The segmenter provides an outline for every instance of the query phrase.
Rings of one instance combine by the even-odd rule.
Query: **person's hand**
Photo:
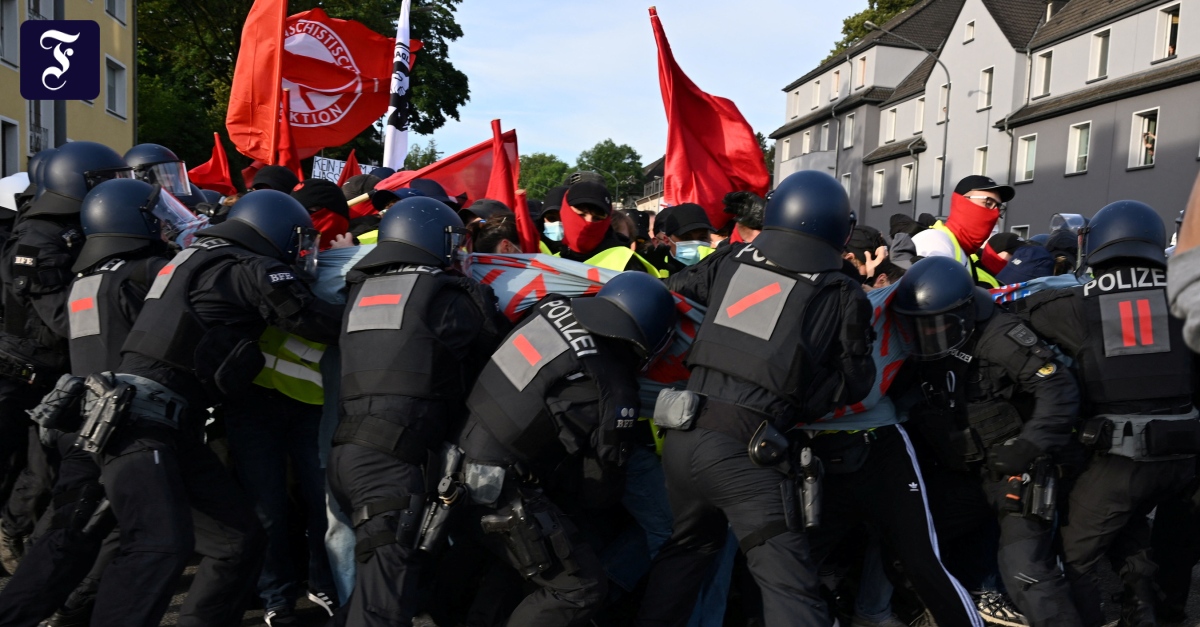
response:
[[[869,277],[874,277],[878,267],[888,256],[888,250],[886,246],[879,246],[874,252],[874,256],[870,250],[864,251],[864,255],[865,261],[864,265],[866,272],[865,276]]]
[[[344,248],[354,246],[354,239],[353,235],[347,232],[337,236],[332,241],[330,245],[330,249]]]

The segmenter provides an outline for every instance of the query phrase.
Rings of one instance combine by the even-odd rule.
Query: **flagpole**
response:
[[[282,63],[284,43],[282,28],[278,36],[279,48],[275,57],[275,64],[273,70],[273,79],[272,84],[275,88],[275,97],[273,102],[277,120],[271,136],[271,160],[270,165],[277,165],[278,144],[280,135],[278,118],[280,109],[279,88],[282,84]],[[279,2],[281,15],[280,24],[285,26],[287,17],[287,1]],[[287,97],[287,90],[283,89],[283,96]]]

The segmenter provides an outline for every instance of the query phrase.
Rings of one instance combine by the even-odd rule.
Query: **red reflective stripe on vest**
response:
[[[760,304],[773,297],[781,293],[781,285],[777,282],[764,287],[744,297],[732,305],[727,310],[727,314],[730,318],[734,318],[754,306]]]
[[[514,337],[513,342],[514,347],[518,350],[528,363],[532,366],[538,363],[542,358],[541,354],[530,342],[523,334]]]
[[[383,305],[396,305],[400,303],[402,296],[401,294],[384,294],[365,297],[359,300],[358,307],[367,307]]]
[[[72,313],[83,311],[94,308],[95,304],[94,298],[88,297],[86,298],[79,299],[70,303],[70,309]]]

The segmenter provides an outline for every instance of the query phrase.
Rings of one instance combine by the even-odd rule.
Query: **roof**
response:
[[[916,137],[907,141],[901,141],[897,140],[881,146],[862,158],[862,165],[870,165],[894,159],[912,153],[920,153],[925,151],[927,147],[922,135]]]
[[[1009,127],[1031,123],[1094,106],[1200,80],[1200,57],[1195,57],[1187,60],[1158,67],[1125,77],[1103,81],[1088,88],[1053,98],[1036,101],[1021,108],[996,124],[995,128],[1004,128],[1006,122]]]
[[[845,111],[863,104],[878,104],[888,99],[893,93],[893,88],[871,87],[854,93],[843,100],[834,101],[833,106],[822,108],[807,115],[791,121],[771,133],[768,138],[778,139],[810,126],[816,122],[825,119],[831,119],[833,111]]]
[[[927,81],[936,63],[936,57],[927,57],[896,87],[892,96],[879,106],[883,107],[904,101],[914,96],[924,93]]]
[[[940,47],[951,31],[965,0],[924,0],[896,16],[883,25],[884,28],[911,40],[920,46],[930,50]],[[832,69],[843,62],[847,55],[855,56],[877,44],[908,49],[918,49],[911,44],[879,30],[873,30],[847,50],[827,60],[811,71],[783,88],[786,92]]]
[[[1045,0],[981,0],[1013,48],[1024,51],[1033,37],[1046,12],[1046,5]]]
[[[1041,48],[1102,25],[1130,13],[1135,12],[1147,6],[1166,2],[1169,0],[1072,0],[1061,9],[1043,26],[1031,44],[1030,48]]]
[[[643,169],[643,178],[649,179],[655,176],[663,176],[665,169],[665,155],[647,165]]]

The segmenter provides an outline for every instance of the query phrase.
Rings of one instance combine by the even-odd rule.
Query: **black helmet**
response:
[[[200,189],[201,202],[213,204],[218,204],[224,196],[221,192],[213,190]]]
[[[579,323],[593,334],[631,342],[643,360],[643,366],[647,365],[668,346],[676,325],[676,313],[674,297],[661,281],[643,272],[630,271],[619,274],[607,282],[594,297],[581,297],[572,300],[572,307]]]
[[[379,225],[379,237],[377,247],[361,259],[356,265],[357,270],[398,263],[405,263],[443,267],[453,265],[455,253],[465,241],[467,231],[456,212],[443,202],[428,197],[414,196],[402,200],[391,207],[384,215]]]
[[[219,224],[197,232],[197,237],[217,237],[229,239],[255,252],[278,259],[288,264],[305,266],[302,271],[315,273],[316,252],[319,236],[308,213],[300,203],[285,193],[272,190],[256,190],[246,194],[234,204],[225,220]]]
[[[155,246],[165,250],[160,220],[154,213],[160,198],[161,188],[138,180],[116,179],[100,184],[86,195],[81,206],[80,219],[86,240],[79,257],[72,269],[77,273],[112,257]]]
[[[933,256],[917,261],[902,277],[893,295],[891,309],[911,323],[916,345],[913,356],[926,359],[935,359],[947,355],[967,341],[976,326],[978,294],[974,282],[966,269],[951,257]],[[984,298],[990,306],[991,300],[985,294]]]
[[[31,187],[34,189],[26,192],[33,198],[39,197],[44,190],[44,166],[55,153],[57,149],[53,148],[49,148],[40,151],[31,157],[28,162],[27,167]]]
[[[128,165],[133,168],[135,177],[148,183],[157,184],[177,197],[188,195],[191,191],[186,165],[172,150],[157,144],[146,143],[135,146],[125,153],[124,158]]]
[[[104,181],[115,178],[132,178],[131,170],[119,154],[110,148],[99,143],[84,141],[66,143],[57,149],[51,158],[40,167],[40,175],[43,191],[27,211],[27,215],[70,215],[78,213],[83,199],[90,190]]]
[[[441,184],[431,179],[417,178],[411,180],[407,186],[418,191],[426,196],[437,200],[451,207],[452,209],[457,210],[461,205],[458,199],[450,196]]]
[[[1165,227],[1161,218],[1153,208],[1139,201],[1123,200],[1109,204],[1098,211],[1087,226],[1082,229],[1084,261],[1086,265],[1096,268],[1118,258],[1136,259],[1147,262],[1157,267],[1165,267],[1166,260],[1164,251],[1167,245]]]
[[[852,228],[852,220],[849,199],[842,185],[829,174],[813,170],[792,173],[780,183],[767,201],[763,219],[763,230],[754,241],[753,246],[764,253],[771,261],[788,270],[799,272],[815,272],[836,270],[842,267],[842,253]]]

